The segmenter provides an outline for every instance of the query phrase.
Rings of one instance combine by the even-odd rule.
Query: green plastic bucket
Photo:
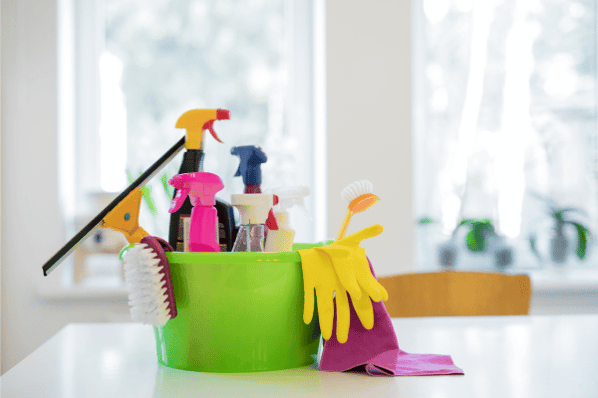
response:
[[[318,351],[320,332],[316,315],[309,325],[304,324],[302,315],[304,294],[301,261],[299,254],[294,251],[277,253],[167,253],[171,271],[178,315],[163,326],[154,327],[159,362],[168,367],[185,370],[208,372],[253,372],[278,370],[304,366],[313,363]],[[301,244],[293,246],[296,250],[319,246],[324,244]]]

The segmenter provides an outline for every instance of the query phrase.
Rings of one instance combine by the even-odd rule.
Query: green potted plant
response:
[[[491,220],[487,219],[468,219],[461,221],[455,230],[454,233],[462,226],[467,226],[470,228],[466,236],[466,245],[469,250],[473,252],[482,252],[486,251],[488,238],[496,235],[495,229]]]
[[[573,207],[560,207],[552,200],[535,195],[544,201],[547,205],[549,215],[554,224],[553,234],[550,238],[550,257],[553,262],[557,264],[561,264],[565,262],[569,256],[572,250],[570,250],[571,244],[575,249],[575,253],[580,260],[584,260],[586,256],[587,246],[588,239],[591,235],[590,229],[576,218],[575,214],[586,217],[586,213],[581,209]],[[536,234],[531,234],[529,241],[531,250],[538,258],[542,259],[538,249]],[[567,236],[567,229],[575,231],[576,242],[571,242],[571,238]]]
[[[473,253],[490,253],[494,258],[494,265],[499,268],[503,268],[509,265],[513,262],[513,256],[512,249],[503,243],[503,237],[497,234],[493,223],[490,219],[482,218],[463,219],[452,232],[450,241],[441,246],[440,255],[440,265],[447,267],[452,267],[455,263],[457,256],[457,242],[458,232],[463,226],[469,228],[468,232],[465,236],[465,247]]]

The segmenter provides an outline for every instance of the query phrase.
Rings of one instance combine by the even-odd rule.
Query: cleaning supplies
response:
[[[274,204],[274,195],[270,194],[233,194],[231,197],[231,204],[239,210],[241,218],[241,226],[237,235],[232,252],[264,252],[265,228],[266,220],[271,209]]]
[[[213,128],[214,121],[230,119],[230,114],[228,110],[220,109],[192,109],[181,115],[176,124],[176,128],[186,128],[185,146],[186,150],[178,174],[182,174],[203,171],[203,159],[204,153],[202,149],[203,131],[208,129],[211,134],[218,142],[222,142],[216,134]],[[231,251],[234,240],[234,229],[235,225],[233,208],[228,203],[216,198],[216,209],[218,216],[218,232],[221,251]],[[184,251],[184,219],[190,217],[192,206],[188,198],[175,213],[171,214],[169,234],[169,243],[178,251]],[[177,196],[176,188],[172,199]]]
[[[457,367],[449,355],[425,354],[413,354],[402,351],[399,347],[396,334],[390,317],[382,302],[374,302],[373,309],[375,327],[368,329],[360,325],[355,309],[349,302],[350,316],[350,327],[346,344],[334,337],[334,322],[331,338],[324,342],[319,363],[319,370],[326,371],[366,373],[373,376],[404,376],[464,374],[463,370]],[[368,262],[369,272],[376,278],[370,262]]]
[[[305,325],[297,302],[303,297],[303,281],[300,255],[295,252],[273,253],[166,253],[170,265],[179,314],[163,327],[154,327],[156,341],[155,348],[160,364],[179,369],[200,372],[217,372],[230,379],[236,376],[223,373],[274,371],[311,365],[316,357],[320,340],[320,330],[316,319]],[[305,249],[314,246],[304,243]],[[223,395],[215,391],[212,396]]]
[[[194,109],[186,112],[178,118],[175,128],[185,128],[187,131],[185,143],[185,148],[188,149],[200,150],[202,145],[203,135],[203,130],[209,130],[214,139],[221,143],[223,143],[214,131],[213,126],[215,120],[226,120],[230,119],[230,111],[223,109]]]
[[[303,317],[304,323],[308,324],[312,321],[314,310],[314,291],[317,299],[318,316],[322,337],[326,340],[330,339],[332,332],[336,303],[336,335],[339,342],[343,343],[347,341],[349,330],[350,311],[347,293],[340,281],[329,258],[325,253],[312,249],[298,250],[301,260],[304,284],[304,306]],[[335,294],[337,299],[333,302]]]
[[[360,180],[346,186],[341,193],[341,197],[348,203],[348,209],[338,234],[336,240],[342,239],[345,235],[350,221],[353,214],[362,212],[366,210],[374,204],[379,201],[378,197],[372,193],[373,187],[370,181],[366,180]]]
[[[172,251],[172,247],[167,242],[160,238],[146,235],[140,242],[129,249],[124,258],[124,266],[125,280],[127,287],[131,314],[133,321],[153,325],[165,325],[167,321],[177,316],[176,304],[169,264],[164,251]]]
[[[362,240],[377,236],[382,233],[383,229],[381,225],[376,224],[361,230],[338,241],[334,242],[328,246],[313,249],[327,254],[343,287],[348,291],[351,297],[351,301],[361,322],[366,329],[371,329],[373,322],[372,301],[377,302],[388,300],[388,294],[385,288],[372,276],[365,250],[359,246]]]
[[[358,232],[328,246],[298,250],[302,260],[305,293],[304,302],[304,322],[309,323],[313,317],[314,307],[314,290],[317,298],[318,312],[320,325],[324,339],[329,339],[332,333],[333,327],[334,308],[333,293],[336,298],[336,337],[340,343],[346,343],[350,325],[350,314],[347,293],[351,296],[352,305],[364,328],[370,330],[374,325],[374,318],[372,300],[377,302],[388,299],[388,293],[373,277],[369,271],[367,258],[363,249],[358,246],[361,240],[375,236],[382,232],[382,226],[374,225]]]
[[[147,236],[148,234],[144,229],[140,227],[138,223],[140,207],[142,196],[142,192],[140,188],[136,188],[124,199],[103,219],[102,226],[123,233],[129,243],[139,243],[143,237]]]
[[[185,142],[185,138],[181,138],[178,142],[165,153],[140,176],[122,192],[107,206],[98,214],[56,253],[42,266],[44,276],[47,276],[83,242],[88,238],[93,235],[96,230],[101,227],[104,219],[122,202],[126,199],[131,200],[130,194],[135,190],[143,186],[183,149]]]
[[[239,166],[234,176],[241,176],[245,187],[245,193],[250,194],[261,193],[261,164],[267,161],[266,155],[259,146],[251,145],[244,146],[239,146],[231,148],[231,154],[239,156],[240,160]]]
[[[289,209],[295,206],[299,206],[307,214],[304,204],[304,198],[310,194],[309,186],[297,186],[295,187],[286,187],[267,190],[279,198],[278,204],[273,207],[273,214],[277,224],[277,229],[273,229],[269,230],[266,238],[265,251],[272,252],[291,251],[294,239],[295,233],[291,226],[290,221]]]
[[[241,251],[258,252],[264,251],[265,238],[267,231],[265,226],[271,229],[278,229],[272,210],[272,206],[277,203],[278,198],[272,195],[261,196],[261,165],[267,161],[267,156],[259,146],[251,145],[232,147],[231,154],[240,156],[240,164],[234,176],[241,176],[245,186],[244,195],[232,195],[231,203],[240,210],[242,221],[232,251],[237,252]],[[255,198],[249,197],[257,194]],[[264,211],[266,216],[262,218]]]
[[[359,296],[361,290],[371,297],[373,301],[387,300],[388,294],[383,286],[378,283],[369,270],[365,250],[359,246],[362,241],[380,235],[383,231],[383,226],[376,224],[363,229],[340,240],[332,242],[329,246],[316,248],[316,250],[327,251],[331,257],[340,280],[352,296]],[[335,261],[336,251],[327,249],[343,249],[348,253],[337,258],[342,261]],[[344,261],[348,257],[352,261]]]
[[[169,184],[177,189],[177,193],[171,204],[170,212],[174,214],[184,203],[189,196],[192,207],[189,223],[189,237],[188,246],[190,251],[195,252],[220,252],[221,250],[218,240],[218,226],[217,211],[214,206],[216,192],[220,191],[224,186],[220,178],[215,174],[203,172],[196,172],[176,175],[169,180]]]

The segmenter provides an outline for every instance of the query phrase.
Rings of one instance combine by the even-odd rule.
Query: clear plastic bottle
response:
[[[265,224],[254,224],[252,225],[241,225],[232,250],[234,252],[264,252],[265,228]]]
[[[236,194],[231,196],[231,203],[239,210],[241,218],[241,226],[237,235],[232,251],[235,252],[263,252],[264,248],[266,221],[268,214],[274,203],[274,196],[271,194]]]

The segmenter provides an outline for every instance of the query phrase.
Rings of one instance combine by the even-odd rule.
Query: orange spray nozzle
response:
[[[214,121],[219,120],[225,120],[230,119],[230,111],[223,109],[194,109],[186,112],[180,116],[176,124],[175,128],[185,128],[187,132],[185,142],[185,149],[201,149],[201,145],[203,133],[204,130],[209,130],[211,134],[218,142],[222,142],[214,131],[213,126]]]

